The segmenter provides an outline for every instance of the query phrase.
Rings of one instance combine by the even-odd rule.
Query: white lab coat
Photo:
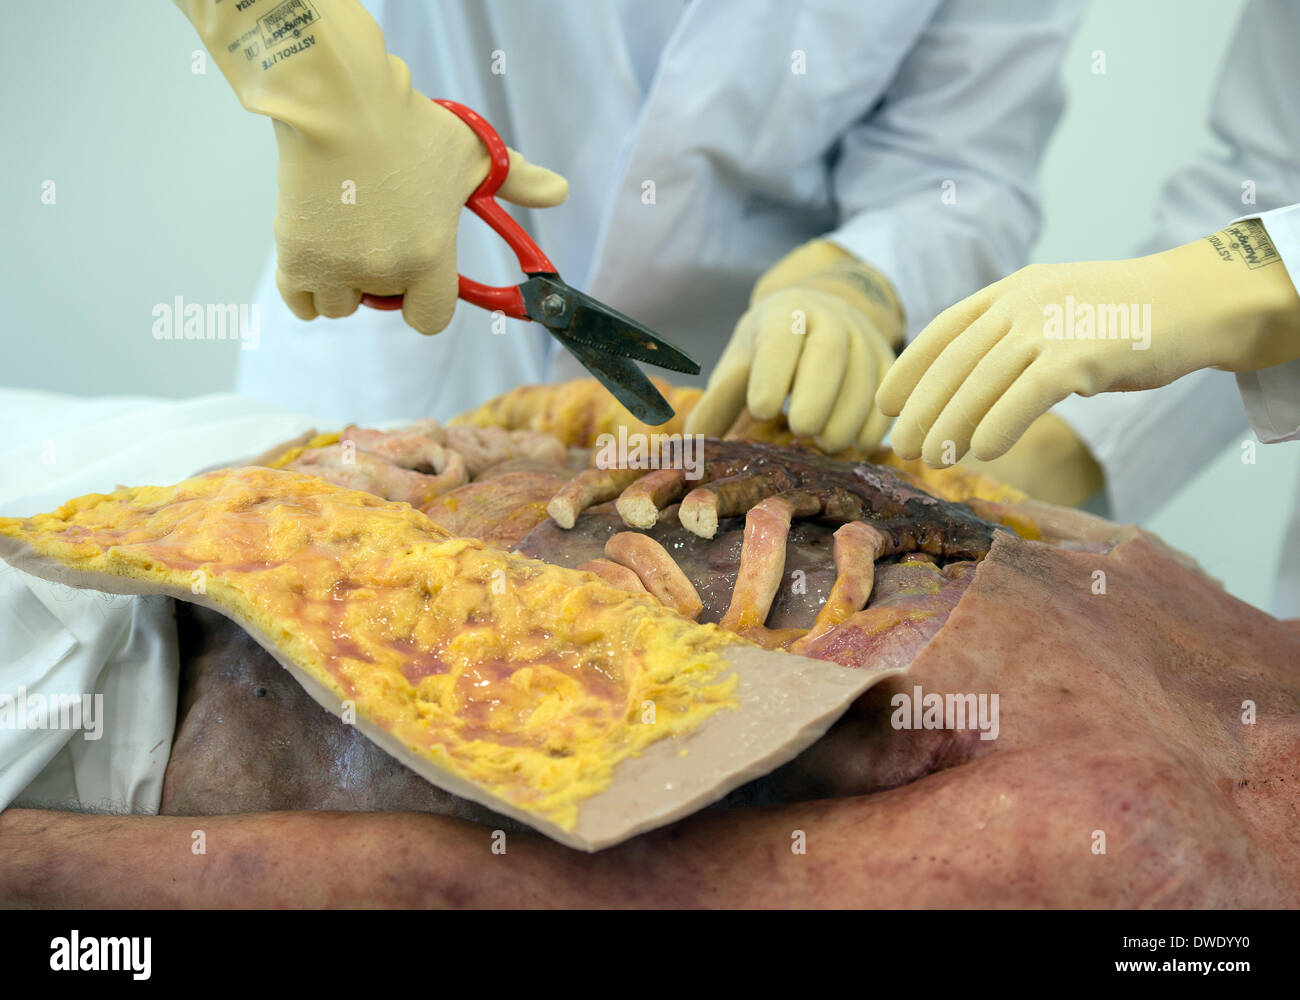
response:
[[[1159,201],[1156,231],[1140,252],[1151,253],[1187,243],[1217,230],[1236,218],[1262,217],[1292,279],[1300,289],[1300,207],[1292,205],[1300,194],[1300,103],[1284,97],[1300,90],[1300,67],[1294,52],[1300,41],[1300,5],[1286,0],[1252,0],[1244,9],[1219,78],[1209,124],[1224,150],[1202,157],[1169,180]],[[1105,471],[1112,518],[1140,523],[1231,442],[1247,435],[1247,416],[1262,442],[1273,442],[1300,437],[1300,362],[1235,377],[1224,372],[1203,369],[1155,391],[1068,397],[1054,409],[1089,447]],[[1300,498],[1292,497],[1290,524],[1283,540],[1272,611],[1281,617],[1300,617]]]
[[[1078,6],[1075,0],[899,0],[871,3],[854,0],[699,0],[695,2],[444,0],[369,4],[424,94],[457,99],[480,111],[521,152],[569,177],[573,196],[563,208],[518,214],[567,279],[687,347],[708,367],[716,360],[761,270],[799,243],[826,234],[892,277],[914,332],[941,308],[1022,265],[1038,222],[1032,179],[1041,149],[1060,112],[1057,67]],[[0,731],[0,808],[10,802],[143,812],[156,811],[175,715],[176,655],[166,602],[101,600],[10,573],[0,580],[10,591],[2,606],[19,611],[33,624],[0,647],[0,688],[105,693],[114,738],[91,742],[65,732]],[[261,348],[241,354],[240,391],[330,425],[422,415],[449,416],[521,383],[545,379],[553,342],[538,327],[521,322],[494,336],[487,313],[462,304],[448,330],[432,339],[413,333],[396,314],[361,310],[351,319],[301,324],[282,307],[269,266],[261,288]],[[69,496],[115,483],[175,481],[204,464],[258,451],[302,429],[307,418],[240,400],[218,399],[124,411],[94,422],[94,448],[113,456],[114,472],[61,463],[77,473],[54,482],[42,480],[39,436],[16,444],[5,468],[29,470],[31,494],[0,496],[0,511],[22,515],[50,509]],[[515,259],[486,226],[465,215],[458,255],[463,272],[494,283],[517,283]],[[45,410],[72,436],[72,403],[54,399]],[[60,447],[88,447],[85,433]],[[137,434],[141,421],[167,433]]]
[[[1079,6],[1074,0],[880,0],[696,0],[690,4],[595,0],[443,0],[435,4],[376,0],[369,5],[422,93],[461,101],[483,113],[512,146],[569,177],[571,198],[562,208],[516,212],[566,279],[688,349],[710,371],[762,271],[797,244],[826,235],[892,278],[914,333],[942,308],[1022,265],[1038,224],[1033,177],[1042,147],[1061,110],[1058,66]],[[537,325],[511,321],[505,334],[493,335],[490,315],[462,302],[449,328],[432,339],[413,334],[399,316],[361,309],[350,319],[300,323],[286,311],[275,292],[272,261],[258,291],[263,331],[260,350],[241,353],[237,391],[338,423],[426,415],[449,417],[519,384],[583,374]],[[517,283],[518,268],[504,244],[472,216],[464,214],[458,255],[461,272],[495,283]]]

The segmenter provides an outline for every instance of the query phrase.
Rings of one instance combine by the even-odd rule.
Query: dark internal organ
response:
[[[858,586],[871,586],[869,607],[848,615],[841,623],[821,633],[816,624],[829,604],[841,606],[832,596],[843,573],[834,560],[835,549],[842,547],[837,527],[809,520],[792,522],[784,542],[784,576],[762,624],[745,633],[772,648],[798,640],[801,654],[850,666],[870,668],[905,667],[945,621],[966,588],[978,563],[959,560],[940,566],[934,557],[914,553],[874,565],[861,563],[857,572]],[[736,601],[735,594],[745,572],[741,567],[748,518],[725,518],[714,540],[702,540],[681,526],[671,506],[643,536],[654,541],[691,583],[703,606],[696,620],[720,624]],[[517,552],[551,563],[589,571],[630,592],[646,591],[637,572],[612,560],[606,553],[610,539],[630,532],[610,504],[586,512],[573,530],[564,530],[547,518],[539,523],[514,547]]]
[[[432,419],[421,420],[399,430],[388,431],[351,426],[340,432],[338,444],[307,450],[284,467],[315,475],[337,485],[360,490],[391,500],[404,501],[422,509],[494,468],[511,461],[540,463],[547,466],[562,466],[566,458],[566,448],[555,437],[540,432],[464,426],[444,427]]]
[[[786,647],[814,656],[871,601],[874,610],[882,603],[876,563],[917,560],[951,564],[982,558],[996,530],[965,507],[928,496],[883,467],[835,461],[795,447],[706,440],[698,478],[688,479],[674,445],[664,450],[651,470],[590,468],[573,477],[566,469],[567,449],[548,433],[462,426],[446,427],[426,419],[394,431],[346,427],[337,444],[308,450],[286,467],[418,507],[445,529],[591,572],[630,593],[647,593],[689,618],[713,621],[768,648]],[[781,585],[792,569],[790,535],[815,522],[822,533],[817,574],[828,579],[805,614],[783,621],[778,609],[791,587]],[[555,551],[592,528],[591,508],[611,501],[617,513],[598,518],[599,545],[584,546],[582,560],[557,561]],[[727,551],[725,583],[716,563],[696,559],[694,553]],[[526,542],[549,524],[554,536],[531,552]],[[897,629],[912,619],[885,617]]]
[[[745,523],[737,578],[720,625],[768,647],[789,646],[806,652],[866,607],[874,586],[876,562],[893,558],[951,563],[978,561],[988,552],[996,528],[962,505],[937,499],[906,483],[887,468],[863,463],[840,462],[801,449],[710,439],[704,443],[701,475],[689,481],[675,443],[668,444],[652,470],[589,468],[575,477],[550,500],[547,511],[558,526],[572,529],[585,509],[611,501],[624,525],[643,531],[652,529],[668,512],[690,535],[712,540],[727,519],[744,515]],[[833,546],[835,581],[811,626],[777,629],[768,627],[769,614],[785,577],[788,539],[793,522],[812,519],[836,527]],[[634,572],[641,585],[665,603],[694,618],[699,612],[670,569],[677,564],[663,545],[614,540],[598,562],[581,566],[614,581],[612,564]],[[627,531],[627,539],[647,538]]]

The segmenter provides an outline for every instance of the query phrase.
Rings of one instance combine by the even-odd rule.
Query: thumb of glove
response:
[[[553,207],[565,202],[568,194],[568,182],[562,175],[543,167],[530,163],[524,156],[513,149],[509,149],[510,167],[504,182],[498,191],[497,196],[521,207],[536,208]]]

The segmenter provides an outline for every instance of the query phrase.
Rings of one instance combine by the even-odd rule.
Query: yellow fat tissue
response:
[[[180,596],[200,592],[274,644],[278,652],[412,751],[512,804],[572,830],[583,801],[610,785],[615,765],[661,738],[689,733],[717,711],[735,709],[736,675],[726,670],[723,651],[743,641],[713,625],[698,625],[646,597],[632,596],[590,575],[499,551],[473,539],[452,536],[410,506],[332,485],[314,477],[264,467],[219,470],[167,487],[140,487],[78,497],[52,513],[22,519],[0,518],[0,533],[73,570],[138,581]]]

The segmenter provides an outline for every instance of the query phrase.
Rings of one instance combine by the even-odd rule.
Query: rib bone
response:
[[[697,591],[673,558],[662,545],[648,536],[634,532],[622,532],[612,536],[606,543],[605,552],[609,559],[635,572],[647,591],[667,606],[692,619],[697,618],[704,607]]]
[[[627,487],[616,501],[616,508],[625,523],[632,527],[647,529],[654,526],[661,510],[681,497],[685,487],[685,471],[681,469],[660,469],[647,474]]]

